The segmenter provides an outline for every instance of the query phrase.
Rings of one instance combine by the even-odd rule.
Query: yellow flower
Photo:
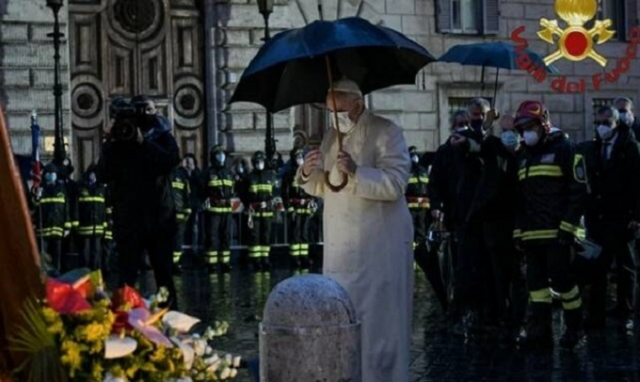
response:
[[[73,378],[77,371],[81,370],[82,360],[82,356],[81,354],[82,350],[81,346],[77,343],[73,341],[69,340],[62,341],[62,353],[61,360],[62,364],[67,366],[69,371],[69,375]]]

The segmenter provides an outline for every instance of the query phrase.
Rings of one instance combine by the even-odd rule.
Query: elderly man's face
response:
[[[483,121],[488,110],[480,106],[476,105],[471,105],[468,110],[472,121]]]
[[[326,102],[327,108],[331,111],[343,112],[352,110],[354,105],[355,101],[354,97],[344,93],[340,92],[333,92],[328,94],[326,98]],[[334,101],[334,94],[335,96],[335,104]]]

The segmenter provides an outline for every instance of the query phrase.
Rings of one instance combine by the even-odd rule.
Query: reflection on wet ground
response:
[[[551,353],[528,353],[488,340],[480,340],[466,344],[462,339],[448,334],[442,313],[422,274],[417,271],[416,278],[412,356],[412,382],[485,381],[640,381],[640,373],[638,369],[640,351],[636,337],[619,331],[612,325],[605,334],[590,336],[586,347],[570,353],[556,349]],[[239,354],[246,358],[258,357],[258,326],[265,301],[271,288],[280,281],[294,274],[290,270],[275,270],[270,273],[233,272],[221,275],[209,275],[200,271],[189,271],[176,278],[181,307],[186,313],[202,318],[204,323],[222,320],[230,322],[230,332],[216,343],[218,348]],[[248,373],[244,370],[237,382],[253,382]]]

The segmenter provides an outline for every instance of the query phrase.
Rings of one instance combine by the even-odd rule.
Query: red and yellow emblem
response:
[[[568,24],[568,28],[564,29],[560,28],[557,20],[550,20],[543,18],[539,21],[542,28],[537,34],[542,40],[552,45],[557,45],[554,36],[559,37],[558,44],[558,50],[544,58],[544,63],[548,65],[562,58],[576,62],[591,58],[604,68],[607,64],[607,59],[595,51],[594,44],[602,44],[614,37],[615,31],[609,30],[612,25],[611,19],[596,20],[593,27],[588,30],[583,26],[597,15],[597,0],[556,0],[554,7],[555,13]]]

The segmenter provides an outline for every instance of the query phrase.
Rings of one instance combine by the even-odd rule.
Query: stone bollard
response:
[[[264,308],[263,321],[260,325],[260,382],[361,382],[360,324],[357,320],[354,307],[346,291],[335,281],[320,275],[306,274],[287,279],[279,283],[270,294]]]

